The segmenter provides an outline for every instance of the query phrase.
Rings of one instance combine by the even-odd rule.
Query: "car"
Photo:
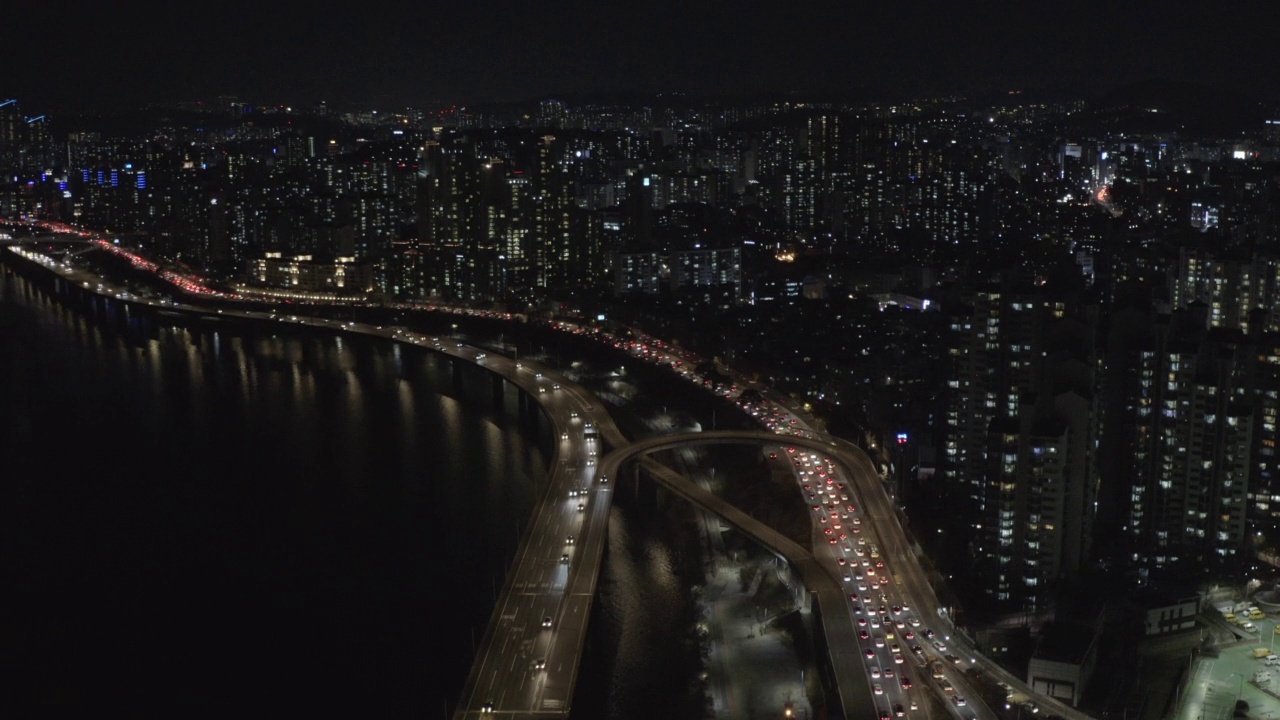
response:
[[[607,474],[601,476],[600,481],[602,484],[606,484],[609,482],[609,478]]]
[[[835,545],[839,542],[837,538],[835,537],[830,537],[828,540],[829,544],[834,545]]]
[[[899,615],[902,613],[903,609],[901,606],[894,605],[891,610],[894,615]]]
[[[892,667],[882,669],[885,678],[890,678],[894,677],[894,671]]]
[[[947,661],[957,665],[961,662],[960,658],[954,655],[948,654],[944,656]]]
[[[883,638],[877,637],[875,640],[875,644],[877,648],[882,648],[885,646],[885,642]]]
[[[575,536],[573,535],[570,535],[566,536],[566,544],[569,545],[574,545],[575,543]]]
[[[561,386],[557,383],[554,383],[552,387],[553,390],[560,390]]]
[[[552,628],[553,620],[551,616],[544,616],[542,620],[541,624],[543,628]]]
[[[570,562],[570,556],[566,553],[567,554],[562,554],[561,559],[561,563],[566,564]]]
[[[494,703],[491,701],[486,701],[481,707],[480,713],[485,714],[492,714],[494,711]]]
[[[851,582],[852,578],[850,574],[846,573],[843,576],[843,581],[846,582]]]
[[[837,561],[838,565],[843,566],[847,565],[847,559],[843,557],[839,557]]]
[[[918,710],[918,703],[914,698],[910,700],[910,704],[909,706],[911,710]]]
[[[864,653],[866,658],[870,659],[874,659],[876,654],[874,649],[868,647]]]
[[[914,645],[911,649],[913,653],[919,656],[922,656],[924,651],[922,647],[918,645]]]
[[[577,411],[570,411],[569,415],[571,419],[575,419],[579,416],[578,415]]]
[[[869,639],[870,637],[869,633],[865,630],[860,630],[858,636],[860,639],[865,640]]]
[[[954,703],[958,706],[962,707],[966,705],[965,699],[962,696],[956,695],[953,698]]]
[[[935,640],[935,645],[940,652],[946,652],[947,646],[942,642]]]
[[[881,673],[878,667],[873,666],[870,670],[870,677],[877,679],[881,678]]]
[[[545,659],[540,658],[534,661],[534,670],[540,670],[545,669],[546,663]]]
[[[884,691],[882,686],[878,683],[873,685],[874,694],[878,695],[882,695]]]
[[[923,632],[924,637],[927,639],[932,639],[935,637],[935,633],[930,629],[925,629]]]
[[[879,716],[879,720],[891,720],[889,713],[884,711],[880,711]]]
[[[905,714],[905,712],[902,704],[899,703],[894,705],[894,715],[897,717],[903,717]]]
[[[909,677],[904,675],[901,679],[900,684],[903,689],[912,689],[913,685]]]
[[[915,638],[915,632],[908,630],[903,634],[903,638],[907,640],[911,640]]]
[[[577,507],[577,511],[581,512],[585,510],[585,503],[580,502]]]
[[[569,440],[569,436],[567,432],[562,432],[561,435],[561,439],[565,441]]]

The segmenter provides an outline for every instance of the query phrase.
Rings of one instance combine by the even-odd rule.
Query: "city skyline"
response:
[[[259,102],[421,105],[436,102],[475,103],[597,93],[796,93],[902,97],[1039,90],[1087,96],[1150,80],[1189,83],[1266,102],[1275,101],[1280,85],[1268,71],[1277,55],[1262,33],[1248,32],[1247,14],[1221,9],[1213,22],[1195,13],[1083,3],[996,9],[938,4],[860,7],[824,2],[782,9],[664,2],[641,5],[567,3],[532,5],[489,3],[434,7],[384,2],[300,15],[269,4],[224,3],[193,18],[141,6],[128,13],[90,3],[26,6],[18,14],[1,95],[22,98],[25,105],[66,112],[158,101],[187,101],[231,95]]]
[[[970,16],[922,54],[913,65],[886,55],[907,95],[910,68],[942,67],[932,85],[955,92],[907,99],[826,99],[805,62],[832,69],[829,50],[842,25],[796,14],[766,33],[744,13],[698,52],[684,51],[697,22],[660,47],[665,65],[603,30],[631,10],[510,10],[526,60],[520,72],[496,72],[511,55],[457,54],[477,88],[531,88],[532,100],[447,106],[374,64],[412,68],[431,39],[468,40],[382,7],[313,21],[285,15],[248,30],[225,8],[180,33],[134,22],[131,34],[159,38],[146,52],[81,63],[82,77],[0,92],[0,236],[4,311],[19,320],[46,305],[86,307],[105,335],[127,338],[93,364],[119,371],[176,407],[139,402],[131,423],[114,381],[80,371],[95,391],[34,390],[9,421],[22,438],[41,429],[26,408],[52,408],[45,425],[70,438],[61,418],[77,414],[150,429],[179,461],[152,463],[162,476],[207,452],[203,427],[229,432],[225,446],[251,451],[226,477],[260,477],[290,504],[289,473],[310,474],[312,449],[346,481],[435,474],[364,463],[405,457],[373,423],[413,415],[397,390],[393,409],[362,406],[382,394],[352,381],[351,367],[385,368],[387,389],[400,388],[403,358],[423,353],[506,379],[551,419],[547,525],[522,525],[509,496],[475,497],[481,482],[425,504],[479,525],[476,541],[437,540],[448,556],[501,541],[542,552],[478,576],[481,606],[502,607],[498,587],[553,588],[496,646],[526,648],[516,663],[500,654],[505,680],[465,685],[455,716],[569,705],[575,664],[597,666],[578,648],[594,587],[568,591],[564,579],[593,580],[614,492],[629,481],[615,453],[636,438],[612,427],[617,402],[629,428],[693,428],[696,443],[741,421],[769,448],[743,460],[750,494],[724,500],[809,551],[786,554],[789,568],[826,567],[800,584],[820,600],[833,674],[852,681],[835,704],[885,719],[917,709],[910,683],[868,690],[899,664],[969,720],[1112,717],[1180,718],[1246,700],[1245,676],[1280,633],[1280,480],[1276,460],[1280,388],[1280,111],[1240,95],[1264,87],[1248,39],[1233,52],[1202,47],[1203,72],[1113,88],[1110,100],[1011,88],[989,65],[993,36],[1014,38],[997,52],[1039,59],[1016,72],[1066,81],[1043,60],[1061,49],[1030,30],[1053,10]],[[1170,13],[1134,32],[1138,11],[1120,11],[1091,39],[1147,56],[1133,72],[1170,68],[1167,55],[1223,30]],[[81,356],[77,348],[28,341],[82,316],[68,312],[33,324],[0,323],[13,338],[13,388],[52,378],[41,360]],[[200,488],[225,498],[190,539],[199,546],[242,534],[229,509],[249,505],[197,463]],[[287,419],[260,384],[294,390],[329,371],[350,409],[318,402]],[[612,58],[650,68],[650,85],[595,63],[612,88],[567,70],[612,42]],[[324,557],[300,551],[296,569],[252,573],[288,581],[246,595],[291,599]],[[776,62],[776,73],[725,74],[722,35],[759,48],[750,63]],[[653,6],[627,26],[641,44],[660,22],[728,16]],[[335,337],[331,361],[280,348],[279,332]],[[713,587],[705,570],[724,526],[710,523],[707,539],[678,588]],[[459,624],[453,656],[481,658],[483,611]],[[691,612],[686,677],[715,678]],[[380,83],[424,96],[393,109],[359,94]],[[57,108],[53,95],[80,93],[84,110],[111,93],[114,107],[95,116]],[[327,589],[383,586],[352,571],[369,562],[334,567]],[[312,439],[329,418],[350,422],[349,449]],[[942,54],[980,36],[987,61],[946,64]],[[357,334],[394,346],[382,360],[350,360]],[[239,417],[298,429],[293,452]],[[455,8],[435,14],[438,27],[472,27],[482,12]],[[320,522],[278,532],[300,544],[329,539]],[[699,712],[718,694],[715,681],[680,690]],[[768,99],[769,82],[787,75],[816,84]],[[333,52],[319,61],[284,40],[307,35]],[[1209,629],[1228,664],[1196,664]],[[172,530],[120,539],[124,559]],[[399,19],[376,58],[358,42]],[[1280,693],[1255,677],[1254,718]],[[70,560],[78,548],[59,540],[30,554]],[[836,437],[861,450],[838,462],[823,444]],[[461,677],[436,679],[447,715]],[[219,417],[223,397],[265,403]],[[27,598],[61,587],[31,572]],[[166,575],[144,566],[132,582],[141,589]],[[759,41],[767,35],[791,50],[791,65]],[[15,453],[33,477],[52,462]],[[68,414],[64,394],[100,403]],[[111,17],[85,15],[121,44]],[[408,518],[362,528],[433,526]],[[49,492],[33,483],[27,504],[45,503]],[[1167,679],[1186,670],[1200,694]],[[576,92],[535,89],[550,76]],[[197,97],[227,79],[250,84]],[[321,521],[348,511],[343,492]],[[231,338],[239,322],[263,343]],[[1238,676],[1231,699],[1211,687]],[[261,524],[294,516],[284,503]],[[676,77],[704,58],[705,75]],[[161,348],[191,364],[172,369]],[[393,498],[387,512],[419,508]],[[921,29],[945,16],[917,14]],[[669,607],[701,604],[696,592]]]

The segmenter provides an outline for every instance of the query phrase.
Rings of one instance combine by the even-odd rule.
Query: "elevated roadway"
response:
[[[1089,716],[1054,699],[1034,692],[1020,679],[974,651],[966,639],[955,631],[907,540],[890,499],[870,459],[852,443],[810,431],[807,437],[748,431],[722,431],[661,436],[630,444],[592,395],[551,370],[516,361],[455,340],[442,341],[398,328],[256,311],[219,308],[134,296],[77,267],[13,246],[12,251],[92,293],[132,304],[196,314],[288,323],[370,335],[432,348],[464,362],[476,363],[521,388],[542,407],[560,440],[555,453],[548,489],[535,510],[469,676],[454,718],[480,717],[499,712],[508,718],[568,716],[602,558],[612,490],[600,477],[615,476],[624,460],[688,445],[729,442],[805,447],[831,456],[846,468],[871,526],[876,529],[905,598],[935,633],[946,638],[953,654],[1035,701],[1042,711],[1072,720],[1089,720]],[[859,648],[842,587],[806,550],[657,462],[646,458],[641,461],[667,489],[726,520],[791,563],[815,598],[821,612],[842,707],[849,718],[877,717],[865,664],[857,661]],[[993,717],[971,691],[972,706],[960,717]],[[953,686],[966,687],[963,675],[947,667]],[[601,458],[606,446],[617,449]]]

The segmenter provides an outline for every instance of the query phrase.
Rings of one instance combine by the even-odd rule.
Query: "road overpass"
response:
[[[940,635],[949,636],[958,656],[973,659],[973,665],[1035,700],[1042,710],[1073,720],[1088,720],[1089,716],[1048,697],[1035,693],[1019,678],[978,654],[950,623],[909,544],[874,465],[859,448],[841,439],[812,433],[810,437],[730,431],[662,436],[631,445],[592,395],[552,371],[498,355],[480,357],[484,350],[452,340],[444,343],[398,328],[256,311],[215,308],[134,296],[80,269],[26,251],[19,254],[88,292],[159,310],[295,324],[370,335],[432,348],[463,362],[479,364],[522,389],[544,409],[558,436],[568,433],[555,454],[547,493],[537,506],[467,682],[455,718],[501,712],[509,717],[567,717],[600,568],[612,489],[599,481],[600,475],[616,475],[618,465],[630,458],[686,445],[729,442],[806,447],[838,459],[847,470],[872,526],[876,528],[912,605]],[[844,591],[803,549],[654,461],[645,460],[655,477],[673,492],[722,517],[792,563],[816,599],[827,633],[840,700],[847,717],[865,717],[865,669],[853,664],[844,635],[853,629],[843,601]],[[592,443],[584,432],[586,422],[593,423],[601,439]],[[595,465],[604,449],[600,442],[617,449]],[[566,541],[576,522],[578,530],[571,548]],[[549,629],[541,625],[545,617],[553,619]],[[586,486],[586,494],[568,495]],[[952,682],[962,687],[963,677]]]

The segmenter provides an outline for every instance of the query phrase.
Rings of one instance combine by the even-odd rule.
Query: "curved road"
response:
[[[547,493],[538,504],[464,690],[456,718],[500,712],[509,717],[567,717],[602,557],[605,532],[612,492],[600,478],[614,475],[625,459],[686,445],[730,442],[805,447],[837,458],[846,470],[899,581],[898,589],[929,628],[955,646],[951,651],[1021,693],[1034,698],[1041,708],[1070,720],[1090,720],[1088,715],[1033,691],[1020,679],[975,652],[950,624],[905,537],[890,500],[870,459],[857,446],[838,438],[815,435],[817,439],[764,432],[727,431],[661,436],[630,445],[595,398],[556,373],[454,341],[443,342],[397,328],[254,311],[225,310],[135,296],[82,270],[13,245],[11,251],[94,293],[131,303],[199,314],[289,323],[376,336],[422,346],[483,366],[521,388],[540,404],[561,440],[556,452]],[[669,489],[725,519],[790,561],[820,604],[842,705],[849,717],[876,717],[876,704],[842,587],[811,553],[650,458],[642,460]],[[962,675],[949,666],[946,675],[958,689],[968,686]],[[596,464],[602,442],[619,449]],[[981,705],[969,708],[986,718],[992,713]]]

